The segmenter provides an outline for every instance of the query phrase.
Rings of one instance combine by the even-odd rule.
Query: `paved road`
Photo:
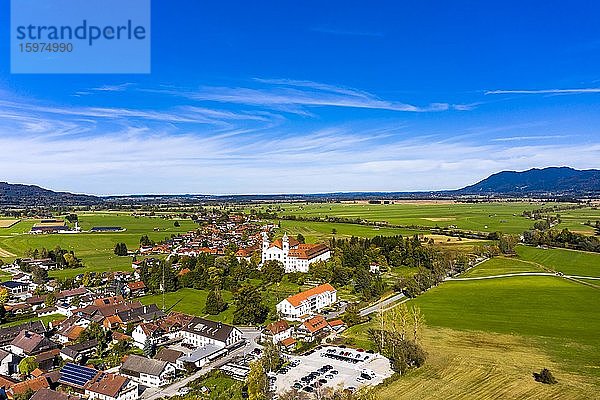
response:
[[[580,279],[600,280],[600,277],[583,276],[575,275],[558,275],[554,273],[544,272],[525,272],[521,273],[517,273],[494,275],[478,277],[454,278],[449,277],[444,280],[449,281],[458,281],[481,280],[499,278],[511,277],[526,276],[551,276],[567,278]]]
[[[380,308],[385,307],[402,299],[405,298],[404,294],[399,293],[382,301],[360,310],[360,316],[363,317],[371,314],[377,312]]]
[[[239,328],[242,332],[244,339],[246,339],[246,345],[235,350],[226,356],[220,359],[208,364],[193,374],[170,385],[160,388],[147,388],[142,394],[140,399],[147,400],[156,400],[161,398],[175,396],[180,388],[187,386],[189,383],[212,370],[220,367],[226,364],[236,357],[242,355],[248,354],[257,347],[261,347],[256,343],[261,331],[251,327],[249,328]]]

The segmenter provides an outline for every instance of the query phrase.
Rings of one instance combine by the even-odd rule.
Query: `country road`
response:
[[[360,310],[360,316],[363,317],[371,314],[377,312],[380,308],[385,307],[402,299],[406,297],[403,293],[399,293],[382,301]]]
[[[596,277],[575,275],[557,275],[556,273],[540,272],[524,272],[520,273],[516,273],[495,275],[477,277],[455,278],[449,277],[444,280],[447,281],[460,281],[481,280],[499,278],[513,277],[526,276],[550,276],[566,278],[577,279],[581,279],[600,280],[600,277]]]

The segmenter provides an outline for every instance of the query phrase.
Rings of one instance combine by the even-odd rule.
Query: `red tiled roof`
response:
[[[116,398],[122,387],[126,385],[128,381],[128,378],[118,375],[110,373],[100,374],[92,381],[86,384],[85,389],[100,394],[111,397]]]
[[[295,307],[298,307],[302,302],[315,295],[321,294],[327,292],[336,292],[335,288],[331,285],[327,283],[305,291],[291,296],[287,298],[287,301]]]
[[[289,325],[286,321],[282,320],[280,320],[267,325],[266,329],[270,331],[271,333],[275,335],[288,330],[289,329]]]
[[[145,289],[146,287],[145,283],[142,281],[138,281],[136,282],[132,282],[127,284],[127,285],[130,290],[138,290]]]
[[[35,392],[43,388],[49,388],[48,380],[44,376],[40,376],[40,377],[32,379],[17,383],[10,387],[9,392],[12,395],[13,399],[15,395],[21,394],[27,392],[28,388]]]
[[[297,343],[296,339],[290,337],[281,341],[280,344],[286,347],[288,347]]]
[[[302,324],[311,334],[315,333],[329,326],[327,322],[324,318],[323,316],[318,315],[306,321]]]
[[[329,251],[328,247],[322,244],[318,244],[314,245],[310,244],[301,244],[295,249],[290,249],[288,254],[290,257],[294,257],[302,259],[310,259],[316,257]]]

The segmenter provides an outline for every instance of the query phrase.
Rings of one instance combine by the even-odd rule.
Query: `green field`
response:
[[[558,229],[567,228],[572,231],[585,234],[594,235],[595,233],[593,228],[583,224],[589,221],[593,222],[600,220],[600,210],[597,208],[582,208],[584,209],[568,210],[559,212],[561,219],[561,224],[558,225]]]
[[[523,260],[541,264],[553,270],[562,272],[566,274],[586,276],[600,277],[600,254],[562,249],[544,249],[527,246],[517,246],[517,252],[519,257]]]
[[[175,292],[165,293],[165,309],[168,311],[177,311],[191,315],[201,316],[213,320],[228,323],[232,323],[234,308],[232,304],[233,294],[228,291],[222,291],[222,296],[224,300],[230,304],[228,309],[216,316],[208,315],[204,312],[205,305],[208,294],[208,290],[199,290],[188,288],[183,288]],[[163,295],[160,294],[156,295],[149,295],[138,299],[144,304],[155,304],[160,308],[162,308]]]
[[[79,224],[84,231],[96,226],[121,226],[127,230],[123,232],[105,233],[53,234],[42,235],[16,234],[18,232],[28,232],[36,221],[32,220],[24,220],[8,229],[14,234],[0,236],[0,248],[21,257],[29,249],[44,247],[50,249],[59,246],[64,249],[73,250],[83,261],[85,268],[59,271],[52,271],[49,276],[56,277],[73,276],[88,271],[126,271],[131,269],[131,257],[116,257],[113,252],[116,243],[124,241],[130,250],[138,247],[140,237],[146,233],[152,240],[159,241],[173,234],[184,232],[197,228],[197,224],[190,220],[179,220],[180,227],[174,227],[174,221],[159,218],[147,217],[134,217],[126,213],[88,213],[79,215]],[[10,257],[3,260],[9,261]],[[159,231],[153,231],[156,227]]]
[[[434,204],[426,203],[418,204],[407,202],[403,203],[397,202],[397,204],[382,204],[378,205],[359,203],[302,203],[280,204],[273,207],[275,209],[280,206],[281,210],[276,212],[280,215],[289,215],[319,217],[332,216],[350,218],[358,218],[371,221],[386,221],[391,224],[407,226],[447,227],[453,225],[465,230],[488,232],[499,231],[509,233],[520,233],[528,229],[533,225],[532,221],[521,216],[521,212],[541,207],[539,203],[518,202],[512,203],[490,203],[468,204],[459,203],[445,204]]]
[[[429,398],[464,398],[492,399],[497,398],[522,399],[550,398],[565,399],[594,398],[600,387],[600,282],[591,280],[577,282],[554,276],[494,278],[487,280],[445,282],[406,304],[419,306],[427,322],[422,344],[428,352],[428,362],[424,367],[380,389],[381,400]],[[576,271],[599,267],[595,254],[562,250],[552,251],[521,246],[517,249],[523,259],[498,257],[481,264],[464,275],[473,277],[509,273],[542,271],[543,267],[550,268],[570,258],[574,261],[570,267]],[[531,372],[542,367],[550,367],[561,383],[552,387],[536,384],[531,378]],[[345,334],[358,346],[369,347],[368,330],[374,322],[350,328]]]
[[[300,233],[306,238],[307,242],[327,242],[331,237],[341,238],[360,237],[371,238],[378,235],[389,236],[399,235],[408,236],[412,236],[423,232],[415,230],[387,228],[378,228],[355,224],[300,221],[281,220],[279,232],[287,232],[288,235],[295,236]],[[336,230],[336,234],[331,233],[334,228]]]
[[[543,268],[533,263],[523,261],[516,258],[497,257],[488,260],[460,276],[463,277],[477,277],[498,275],[525,272],[546,272]]]

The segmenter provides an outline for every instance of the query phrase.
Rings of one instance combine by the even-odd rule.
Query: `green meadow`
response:
[[[541,264],[553,270],[562,272],[566,274],[586,276],[600,277],[600,254],[587,252],[563,249],[545,249],[527,246],[517,246],[517,253],[520,259],[530,262]]]
[[[355,224],[304,221],[280,220],[281,227],[278,232],[285,232],[292,237],[301,234],[306,238],[307,242],[326,242],[333,237],[340,238],[361,237],[370,238],[381,235],[386,236],[392,236],[397,235],[410,236],[424,232],[415,230],[391,228],[379,228]],[[335,228],[335,234],[332,233]],[[277,221],[272,222],[277,224]]]
[[[580,369],[587,369],[593,361],[600,362],[600,297],[595,289],[557,277],[520,277],[500,278],[478,281],[447,282],[417,298],[414,303],[421,307],[429,325],[464,330],[480,330],[552,339],[545,341],[551,351],[572,361],[571,366]],[[571,354],[570,348],[564,346],[570,343],[576,343],[589,350],[580,354]],[[592,368],[587,372],[594,372]]]
[[[0,234],[0,249],[22,257],[28,249],[40,248],[44,247],[50,249],[59,246],[64,249],[73,250],[83,261],[85,268],[57,271],[53,271],[49,274],[54,277],[64,277],[73,276],[88,271],[125,271],[131,269],[131,257],[116,257],[113,252],[116,243],[123,242],[131,249],[138,248],[141,235],[148,235],[151,240],[159,241],[174,234],[188,231],[197,228],[197,224],[190,220],[179,220],[180,227],[174,227],[174,221],[155,217],[135,217],[125,213],[78,213],[80,227],[85,231],[95,226],[119,226],[125,228],[125,232],[33,235],[27,234],[15,234],[19,232],[28,232],[36,221],[32,220],[25,220],[7,229],[13,233],[7,234],[1,229]],[[5,256],[4,261],[12,260]]]
[[[488,232],[499,231],[510,233],[520,233],[534,225],[532,221],[520,215],[523,211],[541,207],[539,203],[518,202],[512,203],[479,203],[475,204],[467,203],[426,203],[396,202],[396,204],[336,203],[288,203],[272,206],[281,215],[289,215],[319,217],[332,216],[350,218],[358,218],[373,221],[386,221],[391,224],[408,226],[447,227],[452,225],[464,230]]]
[[[527,272],[547,272],[542,267],[533,263],[523,261],[517,258],[503,257],[495,257],[484,262],[476,267],[461,275],[461,277],[478,277],[498,275]]]

